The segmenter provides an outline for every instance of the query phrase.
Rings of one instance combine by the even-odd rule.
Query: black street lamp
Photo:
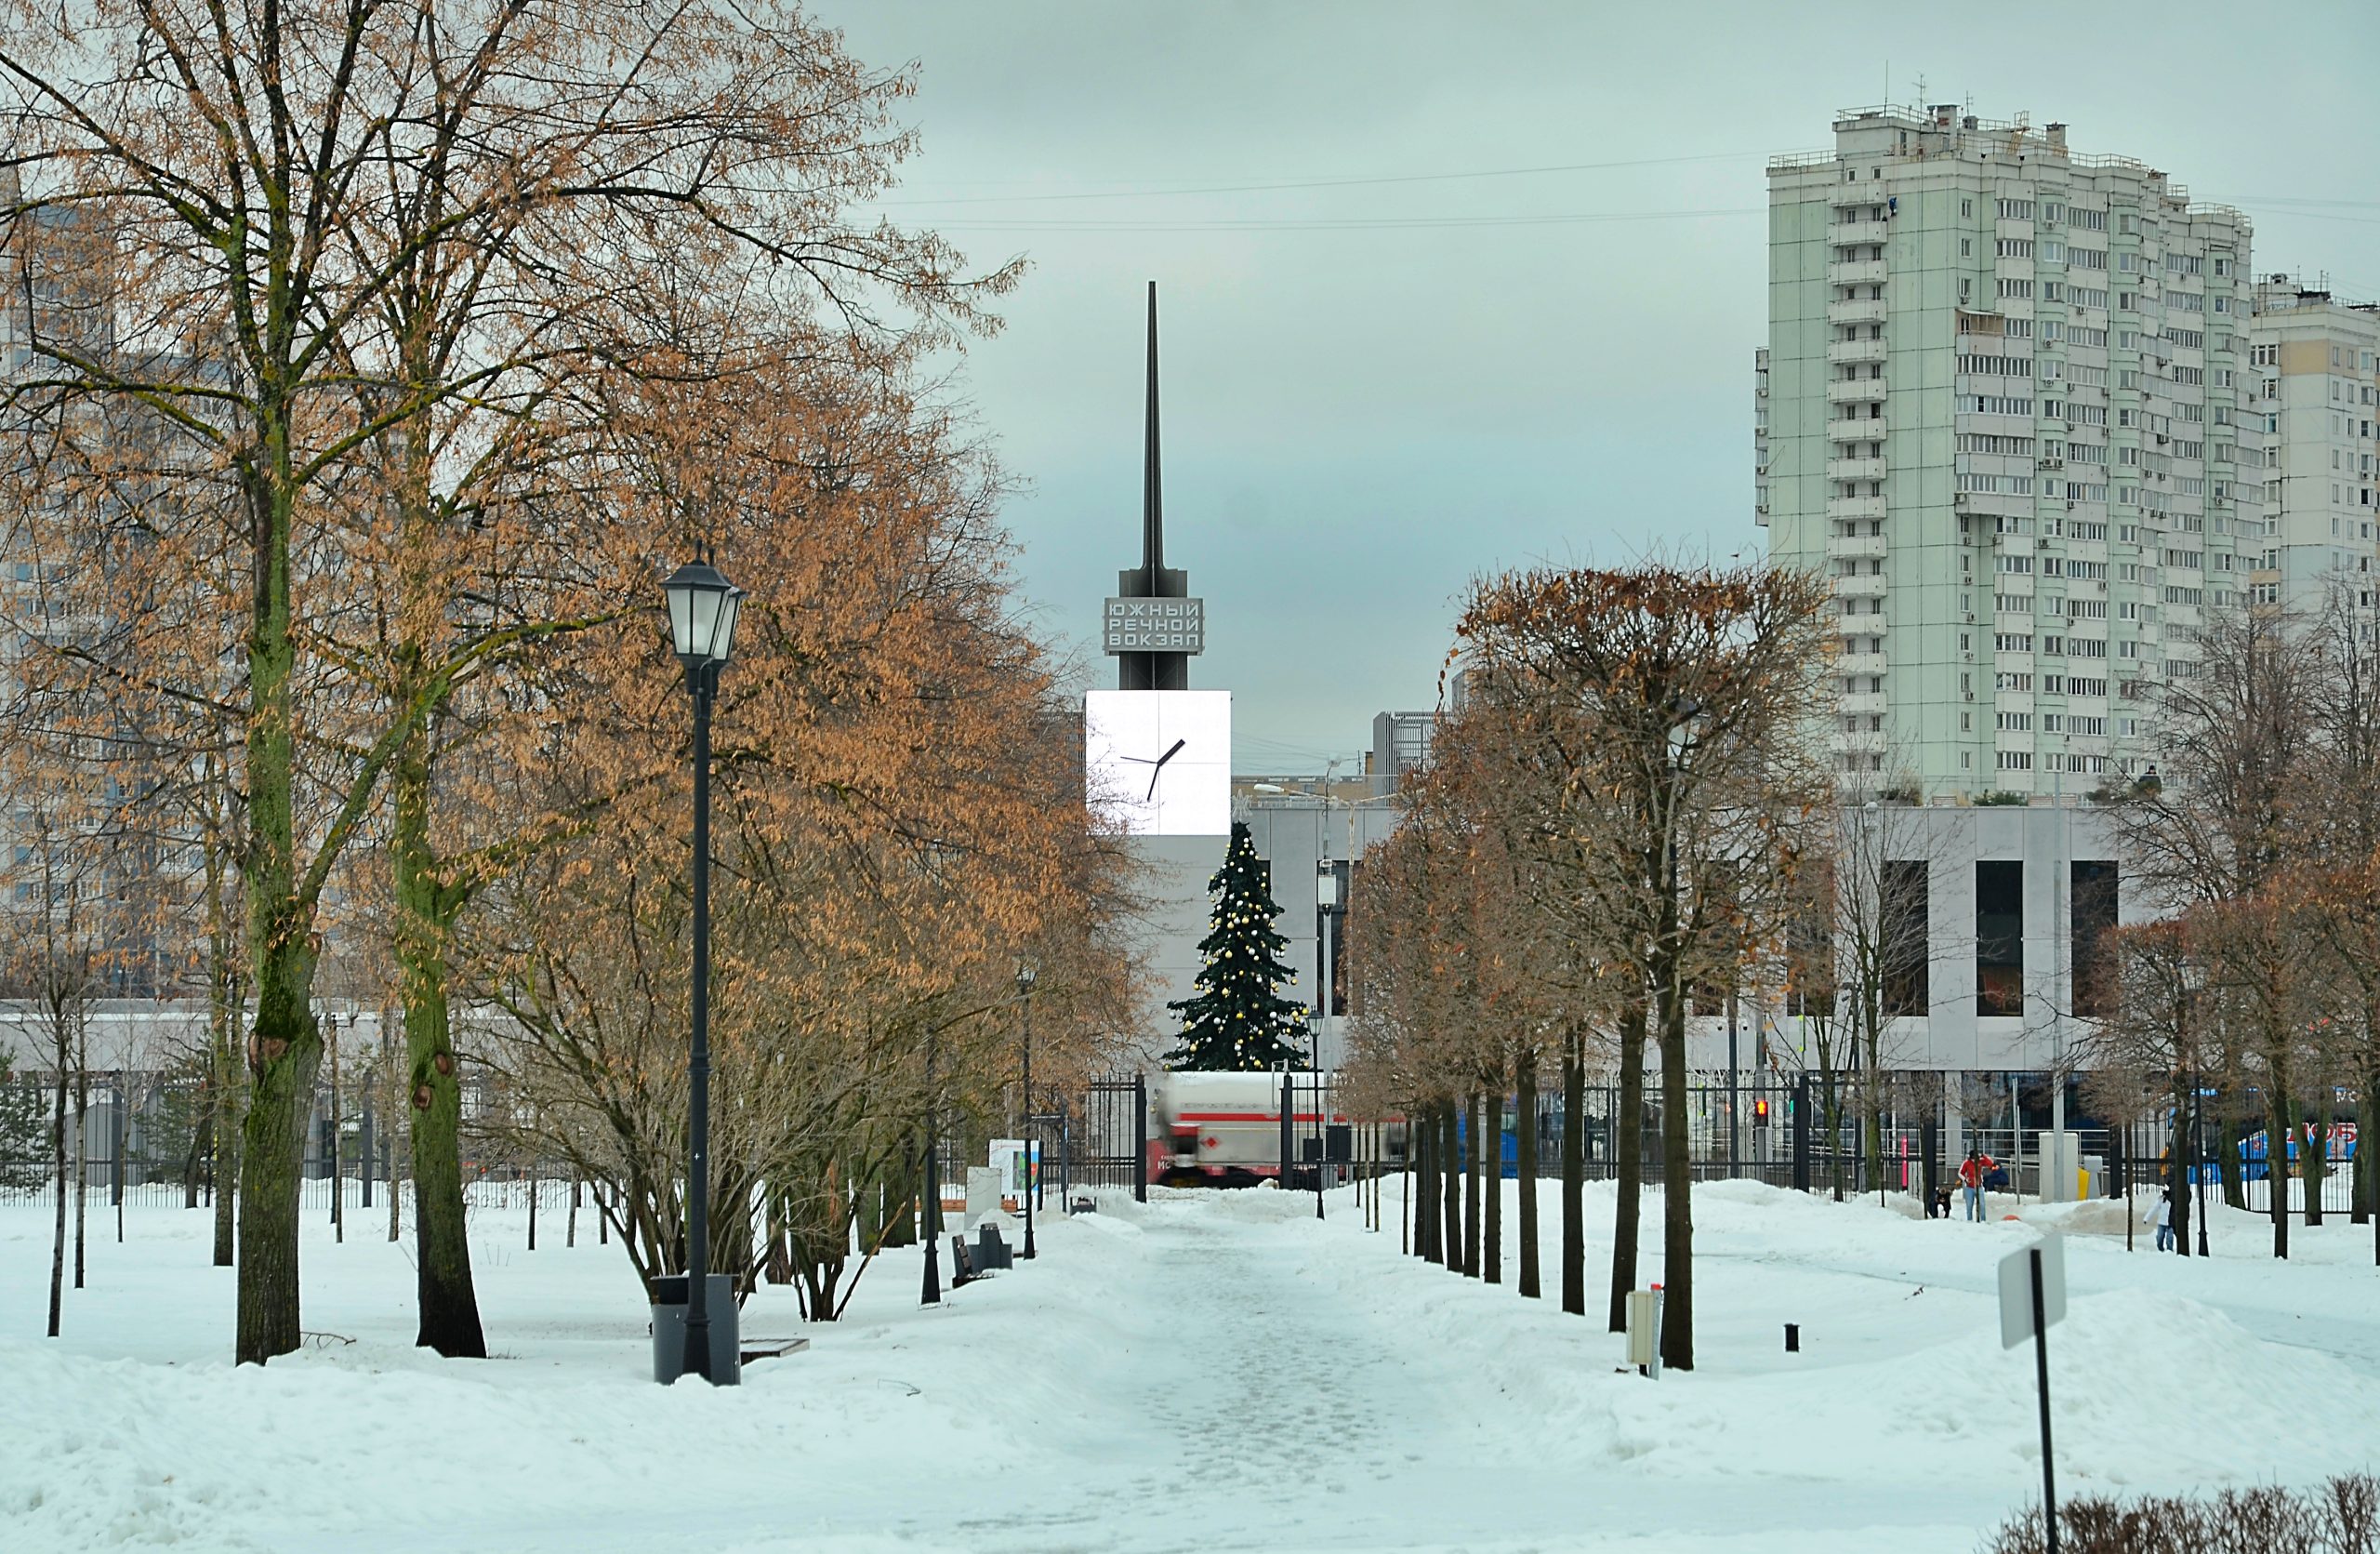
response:
[[[1327,857],[1318,860],[1316,880],[1318,985],[1319,1005],[1313,1019],[1313,1069],[1316,1109],[1315,1135],[1316,1144],[1314,1162],[1315,1204],[1317,1221],[1325,1217],[1324,1187],[1324,1162],[1327,1156],[1327,1122],[1319,1049],[1323,1019],[1330,1013],[1333,1000],[1330,938],[1332,922],[1341,906],[1339,876],[1334,863]]]
[[[2205,1176],[2207,1172],[2202,1134],[2204,1096],[2203,1077],[2194,1069],[2192,1078],[2193,1174],[2197,1178],[2198,1217],[2197,1229],[2197,1255],[2202,1259],[2210,1256],[2207,1218],[2208,1215]]]
[[[1023,1142],[1025,1162],[1022,1192],[1025,1200],[1025,1229],[1022,1256],[1028,1261],[1036,1257],[1034,1205],[1035,1166],[1034,1151],[1035,1127],[1031,1098],[1031,1001],[1037,973],[1030,961],[1019,960],[1014,976],[1021,999],[1023,1059],[1022,1088],[1022,1110],[1025,1123]]]
[[[705,560],[683,564],[665,582],[675,653],[684,666],[694,708],[694,789],[693,957],[691,995],[688,1302],[683,1369],[717,1385],[723,1379],[713,1375],[707,1301],[707,1206],[709,905],[709,812],[710,719],[719,676],[730,657],[742,592]]]
[[[921,1305],[937,1305],[941,1297],[941,1282],[938,1263],[939,1208],[938,1148],[934,1081],[934,1035],[930,1028],[926,1036],[925,1063],[926,1110],[924,1135],[924,1197],[919,1209],[926,1246]]]

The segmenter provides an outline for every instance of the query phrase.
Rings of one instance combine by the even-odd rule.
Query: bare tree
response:
[[[2236,1021],[2266,1105],[2273,1255],[2286,1258],[2289,1242],[2289,1144],[2314,956],[2322,939],[2307,912],[2302,883],[2317,832],[2315,815],[2324,802],[2315,784],[2323,659],[2302,622],[2283,613],[2261,611],[2215,615],[2198,633],[2196,659],[2173,659],[2156,697],[2155,764],[2113,812],[2125,852],[2148,895],[2172,910],[2193,909],[2201,921],[2199,943],[2225,1020]]]
[[[1694,1357],[1691,1169],[1686,1035],[1689,999],[1699,985],[1735,986],[1763,922],[1782,911],[1787,823],[1811,803],[1804,729],[1814,708],[1823,651],[1817,618],[1827,595],[1823,581],[1756,566],[1732,570],[1647,568],[1525,573],[1476,585],[1457,631],[1486,673],[1525,697],[1527,736],[1544,765],[1560,773],[1566,803],[1546,820],[1580,865],[1560,885],[1591,900],[1603,926],[1591,958],[1618,969],[1645,1003],[1646,1034],[1658,1043],[1664,1119],[1664,1364],[1690,1370]],[[1613,1279],[1616,1306],[1633,1282],[1633,1180],[1626,1131]],[[1643,1046],[1625,1016],[1620,1029],[1621,1128],[1630,1129],[1629,1100],[1643,1073]]]

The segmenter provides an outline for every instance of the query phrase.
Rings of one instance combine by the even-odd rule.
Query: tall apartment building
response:
[[[2278,588],[2264,515],[2268,405],[2250,357],[2250,224],[2238,210],[2195,203],[2163,173],[2130,158],[2071,152],[2063,126],[1985,121],[1954,107],[1885,108],[1840,114],[1833,150],[1770,162],[1770,335],[1759,373],[1758,507],[1774,559],[1831,577],[1840,655],[1830,750],[1837,769],[1875,789],[1912,787],[1924,793],[2086,791],[2135,770],[2144,705],[2156,682],[2194,672],[2191,633],[2206,610]]]
[[[2276,580],[2262,587],[2257,602],[2284,604],[2303,613],[2318,609],[2339,589],[2359,607],[2374,606],[2375,525],[2380,520],[2380,304],[2349,304],[2276,274],[2255,288],[2252,362],[2269,409],[2266,510],[2273,530],[2261,561]]]

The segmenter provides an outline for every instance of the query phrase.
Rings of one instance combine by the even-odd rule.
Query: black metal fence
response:
[[[211,1205],[218,1185],[218,1162],[201,1084],[188,1080],[93,1075],[78,1095],[70,1084],[64,1121],[66,1175],[91,1201],[151,1207]],[[342,1213],[384,1208],[391,1189],[409,1201],[410,1162],[402,1127],[389,1128],[375,1105],[320,1087],[301,1161],[300,1205],[327,1215],[334,1205],[334,1175],[344,1184]],[[58,1176],[56,1090],[52,1082],[20,1077],[0,1083],[0,1202],[50,1199]],[[566,1208],[572,1183],[567,1166],[518,1160],[473,1147],[467,1128],[464,1174],[475,1205],[526,1208],[534,1195],[540,1208]]]

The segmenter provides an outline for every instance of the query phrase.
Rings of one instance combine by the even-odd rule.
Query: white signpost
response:
[[[2042,1444],[2046,1545],[2049,1554],[2058,1554],[2059,1543],[2055,1491],[2045,1334],[2047,1326],[2063,1319],[2066,1312],[2066,1285],[2062,1237],[2053,1233],[2003,1259],[1998,1268],[2003,1348],[2012,1348],[2030,1337],[2035,1347]]]

